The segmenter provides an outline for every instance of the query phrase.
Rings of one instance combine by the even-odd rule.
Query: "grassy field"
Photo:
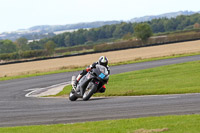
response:
[[[22,75],[27,75],[44,72],[48,72],[66,69],[77,68],[86,66],[91,64],[95,61],[101,56],[104,55],[108,57],[109,59],[109,63],[113,64],[121,62],[131,61],[143,59],[158,58],[156,57],[170,56],[182,54],[195,53],[199,53],[200,51],[200,40],[196,40],[198,41],[192,41],[188,42],[178,43],[163,45],[149,47],[145,47],[132,49],[123,50],[115,51],[100,53],[85,55],[81,56],[77,56],[62,58],[39,61],[30,62],[13,64],[5,65],[0,65],[0,77],[6,77]]]
[[[32,126],[14,127],[0,128],[0,132],[3,133],[56,133],[108,133],[156,133],[160,132],[169,133],[199,133],[200,129],[200,115],[188,115],[176,116],[170,115],[172,116],[151,117],[142,118],[130,119],[114,120],[110,120],[94,122],[77,123],[73,124],[66,124],[48,125]]]
[[[171,94],[194,93],[200,93],[200,81],[199,83],[200,77],[200,61],[193,61],[195,62],[190,62],[178,64],[159,67],[148,69],[130,72],[120,74],[112,75],[110,77],[109,82],[106,86],[107,89],[105,93],[98,93],[94,95],[97,96],[125,96],[146,95],[150,95]],[[71,89],[71,86],[66,86],[63,91],[56,95],[58,96],[65,95],[69,93]]]

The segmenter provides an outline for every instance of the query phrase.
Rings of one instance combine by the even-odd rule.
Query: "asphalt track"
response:
[[[70,80],[72,75],[76,75],[80,72],[72,72],[68,73],[65,73],[19,79],[7,81],[0,81],[0,127],[14,126],[33,125],[45,124],[68,123],[91,121],[105,120],[110,119],[133,118],[149,116],[156,116],[172,114],[200,114],[200,94],[169,95],[155,96],[146,96],[124,97],[95,98],[93,98],[87,102],[79,100],[75,102],[71,102],[65,98],[40,98],[24,97],[28,92],[34,89],[47,87],[53,85],[65,82]],[[111,67],[111,74],[115,74],[120,73],[150,68],[166,65],[181,63],[185,62],[192,61],[200,60],[200,55],[196,55],[198,56],[193,56],[162,60],[147,62],[125,65]]]

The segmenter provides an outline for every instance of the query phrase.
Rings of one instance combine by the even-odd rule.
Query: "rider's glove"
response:
[[[87,68],[86,70],[87,72],[91,71],[91,68]]]

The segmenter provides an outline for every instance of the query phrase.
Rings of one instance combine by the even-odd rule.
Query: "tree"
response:
[[[89,41],[97,41],[98,39],[97,29],[92,29],[86,32],[86,40]]]
[[[131,23],[127,23],[123,22],[122,23],[117,25],[114,32],[113,33],[113,37],[116,38],[120,38],[124,36],[126,34],[130,32],[131,33],[133,33],[133,28]]]
[[[134,33],[137,38],[142,40],[143,42],[147,41],[147,40],[151,35],[152,37],[153,32],[152,34],[152,30],[149,24],[145,23],[141,23],[141,24],[136,25],[134,29],[135,33]]]
[[[0,41],[0,53],[12,53],[17,51],[17,46],[10,40],[2,40],[4,41]]]
[[[166,31],[175,31],[176,29],[177,28],[173,19],[168,19],[170,20],[166,20],[164,23],[165,32]],[[181,26],[181,28],[182,28],[182,27]]]
[[[43,44],[39,41],[34,41],[30,43],[29,44],[29,45],[31,49],[31,50],[35,50],[44,49],[44,48]]]
[[[72,41],[70,33],[69,35],[66,35],[64,40],[65,42],[65,46],[69,47],[70,45],[71,47]]]
[[[165,32],[164,25],[165,24],[163,24],[165,20],[163,19],[153,19],[150,23],[152,30],[154,33]]]
[[[23,37],[19,38],[16,40],[16,43],[19,45],[27,44],[28,42],[29,41],[25,38],[21,38]]]
[[[46,42],[44,46],[45,48],[45,50],[47,53],[49,55],[53,54],[55,49],[56,45],[53,41],[49,41],[47,42]]]
[[[19,49],[23,51],[30,50],[30,46],[28,44],[28,40],[25,38],[21,38],[23,37],[19,38],[15,41],[15,42],[19,48]]]

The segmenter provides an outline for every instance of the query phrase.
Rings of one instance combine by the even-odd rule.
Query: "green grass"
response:
[[[42,96],[45,97],[58,97],[62,96],[63,97],[68,96],[71,91],[72,88],[71,85],[69,85],[65,87],[62,91],[55,95]]]
[[[154,68],[136,71],[119,74],[113,75],[111,75],[108,83],[106,86],[107,89],[105,93],[98,93],[94,95],[97,96],[125,96],[146,95],[151,95],[172,94],[194,93],[200,93],[200,61],[193,61],[195,62],[190,62],[172,65],[163,66]],[[70,93],[71,87],[72,86],[68,86],[63,89],[65,95]]]
[[[108,86],[107,84],[107,89],[105,94],[98,94],[97,96],[105,95],[106,96],[124,96],[145,95],[150,95],[171,94],[193,93],[199,93],[200,91],[200,61],[193,61],[195,62],[190,62],[172,65],[165,66],[154,68],[131,72],[114,75],[113,74],[110,78]]]
[[[199,133],[200,129],[200,115],[187,115],[175,116],[172,115],[168,116],[154,117],[138,118],[132,119],[110,120],[94,122],[77,123],[73,124],[66,124],[48,125],[32,126],[12,127],[0,128],[0,132],[3,133],[152,133],[154,132],[150,132],[153,128],[154,131],[158,131],[166,133]]]
[[[67,72],[78,71],[83,69],[87,66],[82,66],[84,67],[78,67],[80,68],[75,67],[70,69],[66,68],[61,68],[61,70],[59,70],[48,72],[39,72],[32,74],[27,74],[16,76],[10,76],[0,77],[0,81],[10,80],[22,78],[26,78],[30,77],[39,76],[53,74]],[[155,58],[145,59],[138,58],[138,59],[127,61],[121,62],[110,64],[108,65],[113,66],[128,64],[143,62],[145,62],[157,60],[167,59],[181,57],[189,56],[200,55],[200,52],[197,53],[187,54],[177,54],[176,56],[176,54],[169,56]]]

